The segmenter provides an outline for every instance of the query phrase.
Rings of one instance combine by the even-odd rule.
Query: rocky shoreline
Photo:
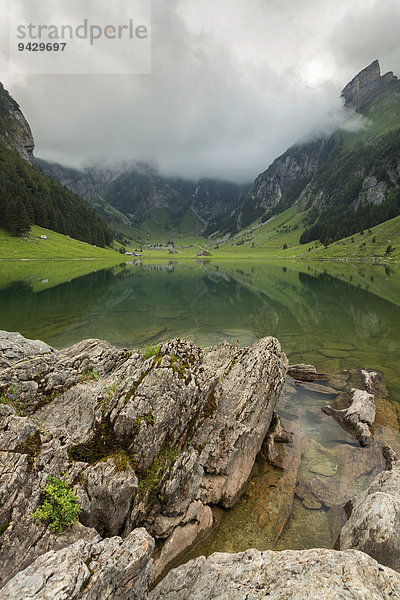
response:
[[[392,451],[389,471],[382,471],[366,491],[351,501],[352,514],[339,536],[340,553],[334,550],[263,552],[252,550],[239,554],[220,554],[194,560],[162,576],[214,527],[213,508],[234,506],[245,488],[259,451],[267,452],[271,463],[280,466],[281,444],[293,442],[274,412],[285,382],[288,364],[277,340],[266,337],[248,349],[225,343],[204,350],[185,340],[173,340],[145,352],[120,350],[101,340],[87,340],[60,352],[14,333],[0,332],[0,587],[0,599],[51,598],[133,598],[138,599],[263,598],[328,597],[333,585],[337,598],[400,598],[399,554],[400,464]],[[359,390],[349,380],[334,404],[325,410],[365,445],[373,444],[374,392],[379,376],[365,370]],[[80,502],[79,524],[53,533],[46,523],[32,517],[41,505],[49,476],[63,481]],[[326,593],[313,587],[311,572],[318,580],[324,571],[328,578]],[[297,489],[296,494],[310,502],[315,488]],[[324,377],[316,372],[305,376],[307,382]],[[292,372],[301,380],[301,364]]]

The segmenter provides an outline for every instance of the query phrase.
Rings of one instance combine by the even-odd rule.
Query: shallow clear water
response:
[[[39,338],[60,349],[88,337],[103,338],[120,347],[137,347],[175,337],[186,337],[201,345],[209,345],[225,339],[247,345],[266,335],[277,336],[291,362],[307,362],[330,374],[340,369],[360,366],[383,370],[388,387],[390,403],[382,407],[376,438],[399,444],[396,408],[400,395],[400,270],[379,266],[315,263],[253,263],[244,260],[239,264],[191,263],[155,265],[125,265],[101,270],[76,278],[76,264],[60,263],[55,274],[53,265],[30,266],[10,263],[0,269],[0,329],[15,330],[30,338]],[[376,471],[382,468],[379,448],[364,450],[329,417],[319,409],[333,398],[298,388],[281,400],[278,409],[288,429],[295,432],[296,444],[285,448],[288,467],[282,471],[271,467],[259,456],[247,491],[234,509],[220,514],[220,527],[195,553],[208,553],[216,550],[237,551],[251,546],[259,548],[296,548],[333,545],[343,516],[337,506],[348,496],[364,488]],[[296,481],[316,476],[323,479],[324,494],[333,500],[313,510],[305,508],[299,497],[294,500],[292,521],[287,520]]]

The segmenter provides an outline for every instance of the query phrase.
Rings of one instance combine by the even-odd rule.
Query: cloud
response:
[[[145,160],[156,164],[166,173],[195,178],[206,175],[242,181],[251,180],[291,144],[331,130],[344,120],[340,96],[341,88],[362,68],[378,57],[386,70],[400,71],[400,52],[396,35],[400,14],[397,0],[323,0],[218,0],[169,0],[153,0],[152,42],[153,72],[147,76],[17,76],[11,72],[5,74],[5,83],[22,107],[34,131],[37,155],[75,166],[94,161]]]

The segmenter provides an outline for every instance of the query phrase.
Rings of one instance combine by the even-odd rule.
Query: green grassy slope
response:
[[[373,106],[361,112],[364,118],[364,122],[358,130],[354,132],[339,130],[335,137],[341,136],[344,142],[343,147],[343,151],[350,151],[360,143],[366,144],[370,144],[379,137],[400,128],[400,98],[396,97],[387,97],[373,105]]]
[[[400,216],[394,218],[365,231],[362,235],[358,233],[331,244],[326,248],[318,242],[311,242],[307,244],[299,244],[299,238],[305,226],[303,220],[307,213],[297,213],[294,206],[264,224],[252,233],[251,228],[241,233],[237,238],[222,245],[218,250],[212,249],[213,256],[230,254],[238,256],[245,256],[273,258],[340,259],[360,261],[364,260],[382,262],[400,261]],[[391,250],[388,254],[386,251],[389,245]],[[287,249],[282,248],[286,243]],[[239,242],[239,246],[235,245]]]
[[[164,207],[159,207],[154,210],[151,215],[141,223],[132,229],[133,234],[133,238],[142,244],[161,243],[166,243],[170,240],[176,241],[178,238],[183,244],[185,240],[194,239],[200,236],[203,228],[200,222],[190,208],[182,214],[178,220],[175,220],[168,209]]]
[[[14,237],[4,230],[0,230],[0,260],[5,259],[100,259],[122,262],[123,258],[116,250],[99,248],[91,245],[38,226],[32,226],[29,233],[22,237]],[[40,235],[47,235],[47,240],[40,239]]]
[[[267,223],[254,225],[242,231],[227,242],[218,245],[202,240],[192,240],[193,247],[182,250],[178,248],[178,255],[170,256],[167,249],[157,250],[144,250],[143,259],[163,259],[176,260],[196,257],[197,252],[202,248],[208,250],[212,255],[205,260],[234,260],[249,259],[254,260],[285,259],[347,260],[381,262],[387,263],[400,261],[400,216],[394,218],[370,229],[333,243],[326,248],[319,242],[311,242],[307,244],[299,244],[299,238],[305,227],[304,220],[308,212],[300,213],[296,207],[291,207],[282,213],[273,217]],[[387,254],[386,250],[389,245],[393,250]]]
[[[361,259],[390,261],[393,260],[400,260],[400,215],[374,227],[366,231],[362,235],[358,233],[338,241],[326,247],[320,246],[316,249],[314,248],[308,253],[310,258],[320,258],[329,259],[334,258],[363,260]],[[388,253],[387,250],[389,245],[393,250]]]
[[[320,233],[325,234],[329,242],[342,231],[342,240],[332,245],[326,251],[321,243],[310,236],[314,240],[305,244],[300,244],[300,237],[318,217],[318,213],[314,207],[302,212],[299,202],[262,224],[260,218],[236,235],[221,247],[236,254],[235,244],[241,247],[240,254],[248,252],[278,257],[303,256],[310,258],[335,257],[349,257],[357,260],[362,259],[387,258],[385,251],[390,242],[395,248],[400,245],[396,241],[398,234],[395,218],[398,189],[389,176],[388,170],[395,168],[398,152],[398,138],[400,127],[400,97],[392,96],[380,101],[362,113],[363,121],[357,131],[338,130],[331,146],[329,155],[313,179],[314,193],[323,188],[324,193],[333,195],[328,205],[323,207],[323,215],[321,219]],[[388,184],[389,198],[381,205],[372,207],[359,205],[360,214],[351,212],[351,201],[356,199],[361,189],[363,177],[373,174]],[[356,241],[346,240],[346,221],[342,223],[345,210],[349,212],[348,221],[353,220],[356,224],[350,230],[358,231],[362,226],[367,229],[381,219],[390,219],[390,225],[384,226],[385,221],[373,228],[374,234],[370,236],[356,234],[351,237]],[[325,222],[330,224],[331,232],[323,232]],[[390,259],[398,258],[397,249],[389,254]],[[365,225],[361,217],[365,212]]]

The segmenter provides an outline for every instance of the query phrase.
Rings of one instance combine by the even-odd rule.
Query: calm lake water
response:
[[[205,263],[125,264],[114,267],[95,271],[77,278],[77,263],[0,263],[0,329],[18,331],[28,338],[39,338],[60,349],[86,338],[102,338],[119,347],[141,347],[175,337],[185,337],[201,345],[210,345],[225,339],[247,345],[266,335],[277,336],[291,362],[307,362],[332,375],[340,369],[360,366],[383,370],[394,412],[379,430],[380,439],[399,442],[395,415],[400,396],[400,270],[391,267],[324,263],[267,263],[242,261],[238,263]],[[330,397],[297,389],[279,408],[286,425],[303,441],[301,449],[288,449],[289,463],[294,465],[298,451],[299,474],[306,478],[313,474],[328,478],[334,501],[315,510],[307,510],[299,498],[295,499],[293,517],[289,527],[277,538],[269,523],[276,517],[265,506],[285,506],[286,495],[276,496],[278,490],[288,489],[287,471],[278,472],[259,457],[245,495],[236,508],[221,515],[221,526],[201,548],[201,554],[217,550],[236,551],[252,546],[259,548],[296,548],[334,545],[335,525],[340,519],[335,507],[343,496],[364,488],[379,467],[376,447],[366,452],[330,418],[319,410]],[[357,478],[348,465],[354,462],[361,466]],[[346,487],[352,478],[354,487]]]
[[[0,263],[0,328],[19,331],[27,337],[39,338],[60,349],[88,337],[102,338],[119,347],[138,347],[177,336],[186,337],[201,345],[209,345],[225,339],[247,345],[266,335],[277,336],[291,362],[300,361],[314,363],[322,370],[331,371],[344,367],[361,366],[383,370],[393,398],[400,401],[400,269],[324,263],[281,263],[263,264],[243,261],[237,266],[230,264],[203,264],[125,265],[97,271],[69,280],[69,270],[75,275],[76,263],[58,263],[56,274],[53,263],[44,263],[38,274],[37,264],[21,263]],[[68,280],[57,285],[60,279]]]

